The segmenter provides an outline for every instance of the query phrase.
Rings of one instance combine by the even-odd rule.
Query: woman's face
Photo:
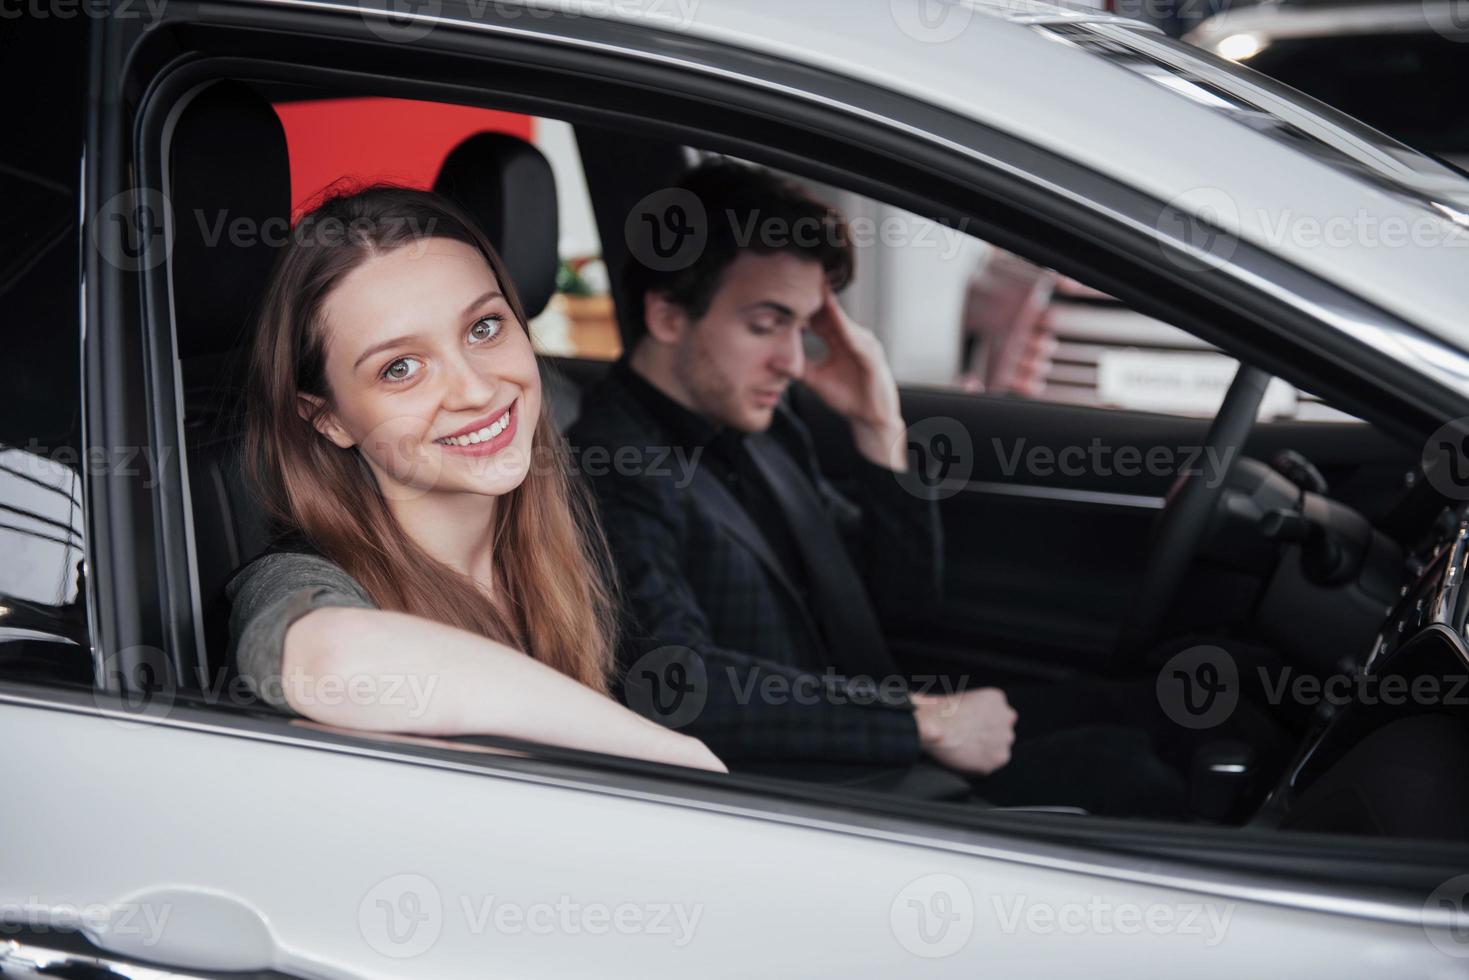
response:
[[[532,460],[532,441],[540,410],[541,390],[537,364],[527,332],[512,311],[491,268],[477,249],[451,238],[427,238],[371,258],[348,274],[328,296],[324,305],[326,377],[331,397],[330,409],[317,428],[341,448],[359,447],[386,497],[396,500],[415,499],[429,493],[466,493],[499,496],[522,483]]]

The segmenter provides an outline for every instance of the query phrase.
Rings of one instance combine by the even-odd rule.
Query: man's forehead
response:
[[[793,311],[799,318],[813,315],[822,305],[825,274],[819,261],[791,253],[778,253],[763,255],[751,252],[742,252],[726,271],[722,290],[737,308],[767,302]]]

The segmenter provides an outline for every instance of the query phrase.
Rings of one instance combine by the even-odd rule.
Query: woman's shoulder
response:
[[[341,566],[323,555],[298,533],[276,537],[268,547],[246,562],[231,575],[225,585],[226,597],[233,602],[244,592],[281,592],[316,586],[347,593],[368,600],[367,591]]]

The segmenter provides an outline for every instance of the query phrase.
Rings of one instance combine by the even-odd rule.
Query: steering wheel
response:
[[[1144,573],[1115,647],[1114,660],[1119,666],[1138,667],[1153,641],[1197,551],[1235,463],[1252,428],[1271,376],[1258,368],[1241,364],[1206,435],[1200,461],[1221,460],[1221,471],[1209,474],[1201,464],[1179,474],[1169,492],[1163,510],[1151,530]]]

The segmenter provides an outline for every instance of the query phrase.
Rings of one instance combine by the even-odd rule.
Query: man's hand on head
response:
[[[911,694],[921,744],[925,752],[941,764],[957,771],[980,776],[990,775],[1008,763],[1014,741],[1014,727],[1018,716],[1000,689],[982,688],[950,695]]]
[[[829,353],[821,362],[808,362],[801,380],[831,408],[849,421],[858,450],[873,463],[901,473],[907,469],[905,425],[901,412],[897,387],[885,357],[881,342],[871,330],[852,321],[841,308],[829,285],[824,287],[824,304],[810,323],[811,330],[826,343]]]

